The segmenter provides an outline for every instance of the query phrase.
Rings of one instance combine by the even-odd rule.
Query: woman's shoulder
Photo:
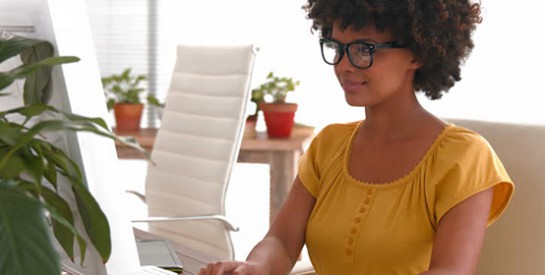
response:
[[[453,124],[449,124],[440,137],[437,144],[436,153],[445,158],[454,161],[463,156],[468,157],[480,155],[480,154],[493,152],[492,148],[486,139],[478,133],[469,129]]]
[[[333,154],[338,151],[342,148],[346,148],[361,122],[360,120],[355,122],[343,123],[338,123],[330,124],[321,129],[312,142],[311,147],[327,155]]]
[[[449,144],[453,146],[464,146],[462,147],[471,146],[488,146],[488,143],[485,138],[478,133],[474,131],[467,128],[456,125],[452,123],[448,125],[443,138],[443,143]]]
[[[330,124],[326,126],[320,131],[319,136],[326,137],[335,136],[339,137],[340,136],[351,136],[356,130],[359,126],[362,121],[353,121],[355,122],[340,123],[336,123]]]

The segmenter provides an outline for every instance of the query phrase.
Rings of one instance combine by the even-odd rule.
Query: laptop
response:
[[[141,265],[144,266],[156,266],[182,275],[183,270],[183,266],[178,257],[175,251],[168,241],[164,239],[156,239],[152,240],[136,240],[137,248]]]

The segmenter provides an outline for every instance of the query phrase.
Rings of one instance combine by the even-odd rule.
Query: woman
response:
[[[513,192],[513,186],[499,159],[484,139],[474,132],[448,123],[427,112],[418,102],[414,91],[422,91],[431,99],[437,99],[460,79],[460,65],[474,47],[470,36],[480,20],[480,5],[466,0],[440,0],[426,1],[404,0],[377,1],[369,0],[308,0],[306,9],[315,29],[322,35],[320,41],[324,61],[333,66],[348,105],[365,107],[365,119],[355,123],[329,125],[320,132],[300,161],[298,175],[287,199],[266,236],[252,251],[245,262],[222,262],[209,264],[199,274],[287,274],[295,263],[303,245],[307,245],[310,258],[318,274],[360,274],[375,275],[398,274],[474,274],[487,227],[498,218],[507,205]]]

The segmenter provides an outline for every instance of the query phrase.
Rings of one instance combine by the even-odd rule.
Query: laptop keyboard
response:
[[[142,266],[140,270],[141,272],[137,275],[176,275],[178,274],[155,266]]]

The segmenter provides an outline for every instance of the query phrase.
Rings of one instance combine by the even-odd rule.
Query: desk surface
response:
[[[240,149],[241,151],[248,150],[261,150],[266,151],[270,150],[279,151],[287,151],[300,150],[304,149],[303,147],[307,144],[314,135],[314,128],[306,127],[294,127],[292,134],[289,138],[268,138],[266,132],[257,132],[255,136],[247,138],[243,138]]]
[[[268,138],[266,132],[259,131],[253,137],[244,137],[242,140],[240,150],[243,151],[284,151],[303,150],[303,148],[310,140],[314,135],[314,128],[310,127],[294,127],[291,137],[287,138]],[[152,148],[155,141],[158,130],[157,128],[143,128],[138,131],[118,131],[114,129],[115,133],[120,136],[130,136],[135,138],[144,149],[151,151]],[[117,144],[118,158],[138,158],[142,159],[145,157],[142,154],[131,148]]]

